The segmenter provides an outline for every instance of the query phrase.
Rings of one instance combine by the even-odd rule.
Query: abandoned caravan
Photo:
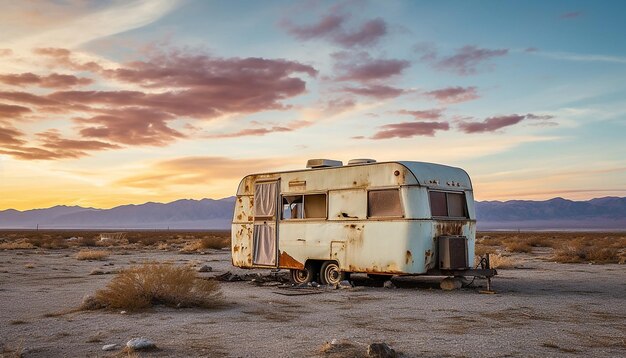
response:
[[[373,278],[382,279],[396,275],[481,276],[489,278],[496,274],[485,261],[481,269],[472,269],[475,240],[475,214],[472,187],[468,174],[462,169],[443,165],[411,161],[379,162],[369,159],[350,160],[346,166],[340,161],[324,159],[308,160],[307,169],[281,172],[253,174],[243,178],[238,187],[232,225],[232,265],[243,268],[289,269],[292,282],[301,283],[316,281],[325,284],[336,284],[349,277],[349,273],[366,273]]]

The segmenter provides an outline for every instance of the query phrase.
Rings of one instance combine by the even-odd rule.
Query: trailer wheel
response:
[[[308,262],[303,270],[294,269],[290,269],[290,278],[291,282],[295,284],[299,284],[311,282],[315,279],[316,273],[315,267]]]
[[[340,269],[337,263],[333,261],[325,261],[321,267],[320,272],[320,280],[322,284],[327,285],[335,285],[339,284],[343,280],[345,280],[347,276],[346,273],[340,271]]]

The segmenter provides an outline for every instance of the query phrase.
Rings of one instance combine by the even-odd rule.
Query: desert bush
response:
[[[576,242],[572,242],[561,247],[555,250],[552,260],[561,263],[575,263],[588,262],[600,264],[613,263],[620,263],[621,257],[620,249],[609,247],[598,247],[594,245],[587,246]]]
[[[520,263],[516,260],[509,256],[505,256],[501,254],[492,254],[489,258],[490,262],[490,266],[491,268],[500,269],[513,268],[519,264]]]
[[[201,239],[201,247],[205,249],[221,249],[227,247],[229,247],[231,243],[230,241],[230,237],[208,236],[206,236]]]
[[[138,310],[150,307],[159,304],[176,307],[203,307],[208,308],[217,306],[220,302],[221,294],[218,282],[213,280],[205,280],[198,277],[196,271],[187,266],[177,266],[161,263],[149,263],[129,268],[118,273],[104,289],[97,291],[94,297],[101,307],[113,309]]]
[[[41,248],[50,249],[58,249],[67,248],[69,245],[63,237],[47,235],[36,235],[36,236],[28,238],[28,242],[29,242],[34,246]]]
[[[81,260],[103,260],[108,257],[110,253],[109,251],[99,250],[81,250],[75,255],[76,259]]]
[[[33,249],[36,247],[29,242],[24,240],[19,240],[21,241],[7,242],[0,243],[0,249],[10,250],[21,249]]]
[[[532,251],[532,247],[528,242],[522,241],[509,241],[504,243],[505,249],[510,252],[525,253],[531,253]]]
[[[86,237],[80,237],[77,241],[77,245],[79,246],[83,246],[92,247],[97,246],[97,241],[95,237],[93,236],[88,236]]]

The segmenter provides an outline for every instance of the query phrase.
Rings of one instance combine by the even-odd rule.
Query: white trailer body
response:
[[[232,226],[232,264],[244,268],[268,268],[291,269],[296,282],[307,281],[306,270],[317,270],[327,262],[334,262],[336,280],[341,278],[340,273],[363,273],[389,275],[426,274],[436,271],[470,269],[473,261],[475,238],[475,208],[471,182],[467,173],[459,168],[430,163],[399,161],[325,167],[283,172],[254,174],[244,177],[238,187]]]

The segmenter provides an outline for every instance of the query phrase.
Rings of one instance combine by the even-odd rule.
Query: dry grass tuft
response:
[[[25,240],[19,240],[21,241],[7,242],[0,243],[0,249],[8,250],[27,249],[34,249],[35,247],[34,245],[29,242]]]
[[[519,264],[519,262],[511,257],[509,256],[505,256],[501,254],[493,254],[489,257],[491,269],[492,268],[500,269],[513,268]]]
[[[512,241],[510,242],[506,242],[505,245],[505,249],[510,252],[525,253],[531,253],[532,251],[532,247],[530,243],[521,241]]]
[[[230,237],[218,236],[206,236],[201,239],[201,244],[202,248],[207,249],[220,249],[231,246],[231,242]]]
[[[99,250],[81,250],[75,255],[76,259],[81,260],[103,260],[107,258],[110,254],[110,252],[109,251]]]
[[[221,294],[218,282],[213,280],[205,280],[198,277],[196,271],[189,267],[158,263],[149,263],[124,270],[117,274],[105,288],[96,292],[94,299],[103,307],[111,309],[122,309],[134,311],[150,307],[159,304],[176,307],[201,307],[208,308],[215,307],[221,303]]]

